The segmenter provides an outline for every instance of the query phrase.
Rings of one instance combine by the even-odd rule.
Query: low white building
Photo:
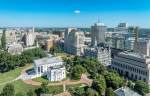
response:
[[[63,80],[66,76],[66,75],[65,71],[66,73],[65,66],[61,65],[59,66],[49,67],[48,70],[47,79],[48,77],[49,81],[59,81]]]
[[[45,58],[34,60],[34,68],[36,73],[36,77],[44,76],[48,75],[47,76],[50,81],[59,81],[65,78],[66,78],[66,71],[64,65],[63,65],[64,63],[61,57],[47,57]]]
[[[130,52],[123,52],[119,53],[117,56],[116,54],[112,60],[111,68],[117,71],[121,74],[124,75],[124,76],[134,80],[142,80],[148,83],[149,85],[150,83],[150,56],[147,56],[142,54]]]

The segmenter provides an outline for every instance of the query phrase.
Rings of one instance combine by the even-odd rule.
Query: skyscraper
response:
[[[16,42],[16,30],[9,29],[5,30],[5,31],[3,35],[5,36],[6,42],[5,40],[6,44],[11,44],[15,42]]]
[[[65,43],[64,41],[65,45],[64,43],[64,48],[67,53],[75,55],[80,55],[78,56],[82,55],[82,54],[84,50],[84,33],[76,30],[77,29],[67,29],[65,33]]]
[[[91,26],[91,30],[92,34],[91,32],[91,38],[92,40],[91,45],[94,46],[95,45],[95,41],[96,39],[98,46],[100,44],[104,44],[105,42],[105,32],[107,32],[107,28],[102,22],[101,24],[98,20],[98,22],[93,25],[95,26]]]
[[[28,47],[29,46],[33,46],[35,42],[35,38],[34,27],[32,30],[28,30],[25,34],[24,36],[24,40],[22,41],[24,41],[26,46]]]

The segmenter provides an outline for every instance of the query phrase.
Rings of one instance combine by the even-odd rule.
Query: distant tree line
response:
[[[34,48],[36,49],[30,49],[25,51],[20,55],[12,55],[9,53],[5,51],[0,51],[0,72],[6,72],[14,69],[18,67],[21,67],[29,63],[32,63],[34,59],[39,58],[45,57],[46,55],[46,54],[43,50],[39,48]]]

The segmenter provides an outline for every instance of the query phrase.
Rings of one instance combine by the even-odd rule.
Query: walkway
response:
[[[86,74],[82,74],[81,79],[77,81],[78,80],[68,80],[62,81],[55,83],[49,83],[48,86],[54,86],[67,85],[71,85],[84,84],[88,86],[91,86],[92,82],[92,80],[87,77]],[[22,70],[21,75],[17,78],[23,80],[24,83],[29,84],[35,86],[40,86],[41,84],[41,82],[33,81],[32,79],[26,80],[24,80],[26,72],[26,70],[28,70],[32,68],[33,67],[31,64],[30,66]]]
[[[92,82],[92,80],[87,78],[88,77],[84,74],[82,74],[81,79],[77,81],[73,81],[69,80],[62,81],[55,83],[49,83],[48,86],[54,86],[67,85],[71,85],[84,84],[88,86],[91,86]],[[28,80],[23,80],[24,83],[36,86],[40,86],[41,84],[41,82],[37,82],[32,80],[32,79]]]
[[[55,83],[49,83],[48,86],[54,86],[67,85],[71,85],[84,84],[88,86],[91,86],[92,82],[92,80],[88,78],[87,78],[86,74],[82,74],[81,79],[77,81],[75,80],[68,80],[62,81]],[[28,70],[32,68],[34,66],[30,65],[26,68],[24,69],[23,69],[20,75],[20,77],[19,75],[16,79],[6,82],[0,84],[0,85],[4,85],[8,83],[11,83],[20,79],[25,83],[28,84],[36,86],[40,86],[41,84],[41,82],[37,82],[32,80],[33,79],[25,80],[24,80],[26,72],[26,70]]]

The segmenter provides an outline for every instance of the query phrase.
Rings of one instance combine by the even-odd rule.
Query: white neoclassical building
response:
[[[66,70],[64,64],[64,63],[61,57],[47,57],[45,58],[34,60],[34,68],[36,73],[36,77],[44,76],[48,76],[46,77],[51,81],[60,81],[64,79],[65,77],[66,79]]]
[[[134,80],[142,80],[148,83],[149,85],[150,83],[150,56],[147,56],[142,54],[130,52],[123,52],[119,53],[117,56],[116,54],[112,60],[111,68],[117,71],[121,74],[124,75],[124,76]]]
[[[62,65],[60,66],[49,67],[47,77],[50,81],[59,81],[63,80],[66,76],[65,71],[65,67]]]

